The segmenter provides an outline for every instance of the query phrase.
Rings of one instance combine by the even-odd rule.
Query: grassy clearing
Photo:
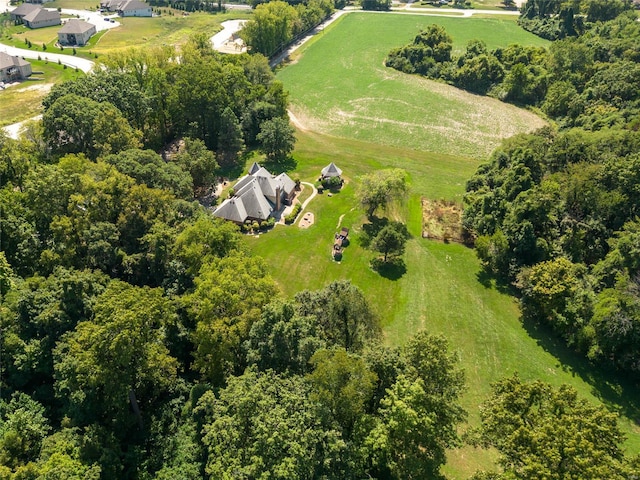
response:
[[[138,18],[130,17],[118,19],[122,25],[115,29],[110,30],[92,47],[92,51],[100,54],[115,53],[126,48],[137,47],[142,48],[160,44],[175,45],[183,45],[191,35],[203,33],[211,37],[221,29],[220,24],[224,21],[232,19],[247,18],[251,14],[240,12],[232,12],[223,14],[193,13],[186,17],[179,15],[166,15],[150,18]]]
[[[407,44],[420,29],[432,23],[442,24],[453,37],[456,52],[462,51],[469,39],[482,38],[490,48],[516,43],[544,45],[548,43],[519,29],[512,20],[466,18],[462,19],[399,14],[352,13],[344,16],[309,44],[300,58],[305,59],[282,69],[278,75],[289,91],[293,110],[298,118],[312,130],[337,136],[354,138],[373,143],[411,147],[420,150],[478,157],[485,157],[505,137],[543,125],[542,120],[534,114],[496,100],[467,93],[455,88],[383,67],[383,62],[390,49]]]
[[[527,130],[526,119],[536,118],[505,105],[492,106],[479,96],[466,97],[460,91],[383,69],[382,62],[389,49],[407,43],[419,28],[434,22],[444,24],[454,38],[459,51],[470,38],[483,38],[491,48],[514,42],[545,44],[516,28],[513,21],[389,15],[350,14],[311,41],[297,62],[284,68],[277,74],[290,92],[297,119],[312,131],[299,131],[295,155],[297,162],[293,174],[305,181],[315,181],[321,168],[333,160],[342,169],[348,183],[341,193],[330,197],[321,194],[306,209],[315,214],[315,224],[307,229],[280,226],[263,236],[245,238],[253,250],[268,261],[273,275],[288,298],[302,289],[317,289],[336,279],[349,279],[364,290],[383,322],[386,341],[393,345],[401,344],[419,328],[444,334],[459,353],[469,388],[463,399],[472,426],[478,423],[478,405],[486,398],[491,382],[517,371],[523,379],[539,379],[555,385],[566,383],[575,387],[581,395],[595,402],[601,401],[621,413],[628,453],[640,453],[638,391],[609,372],[594,371],[581,357],[567,350],[552,334],[521,323],[517,301],[511,293],[484,276],[474,251],[463,246],[420,239],[422,224],[421,197],[461,201],[465,183],[487,151],[502,137],[515,132],[504,128],[500,114],[517,129]],[[357,176],[379,168],[402,167],[410,174],[410,195],[407,203],[394,211],[394,216],[406,221],[413,238],[408,242],[404,270],[397,269],[382,276],[368,268],[374,253],[362,247],[364,217],[355,200]],[[467,479],[477,468],[494,468],[496,452],[465,447],[450,452],[446,473],[452,479]],[[339,223],[351,229],[350,240],[340,264],[330,258],[331,241]],[[473,134],[490,139],[472,149],[465,138]],[[353,114],[345,122],[335,113],[338,109]],[[449,122],[453,125],[451,132],[442,127]],[[388,127],[394,121],[403,128]],[[411,118],[412,126],[402,122]]]
[[[85,75],[81,72],[77,72],[73,69],[64,67],[57,64],[43,61],[31,60],[33,72],[44,72],[34,74],[27,80],[18,85],[0,91],[0,110],[2,114],[0,118],[0,126],[8,125],[32,117],[41,113],[41,102],[53,84]]]
[[[616,380],[614,376],[592,370],[581,357],[567,350],[553,335],[521,324],[517,301],[512,295],[484,276],[473,250],[458,244],[446,244],[420,238],[422,215],[419,192],[431,198],[460,198],[465,180],[477,165],[477,161],[344,139],[308,132],[299,132],[295,156],[297,163],[292,175],[304,181],[314,181],[322,168],[332,160],[343,170],[347,183],[341,192],[332,196],[318,195],[306,209],[315,214],[315,223],[307,229],[280,226],[258,238],[246,236],[245,240],[254,252],[266,260],[274,277],[287,298],[304,289],[319,289],[335,279],[349,279],[363,290],[382,320],[387,344],[401,344],[418,329],[444,334],[459,353],[467,378],[468,390],[462,401],[470,414],[470,425],[478,423],[478,406],[488,395],[491,382],[517,371],[525,379],[539,379],[557,385],[567,382],[592,401],[602,401],[623,414],[622,426],[628,437],[626,447],[632,454],[640,451],[640,429],[628,418],[640,418],[637,402],[638,392]],[[413,238],[408,243],[405,259],[406,272],[399,269],[386,272],[386,278],[371,270],[368,263],[376,255],[362,246],[364,216],[355,199],[357,176],[376,169],[402,166],[410,172],[411,194],[406,204],[395,210],[394,216],[406,221]],[[466,479],[478,468],[492,468],[496,457],[495,452],[464,447],[450,452],[446,473],[453,479]],[[330,255],[333,235],[339,229],[338,225],[350,228],[350,242],[340,263],[333,262]]]

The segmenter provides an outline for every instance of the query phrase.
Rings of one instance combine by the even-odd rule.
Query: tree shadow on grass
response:
[[[521,318],[521,323],[529,335],[546,351],[555,357],[559,362],[557,367],[569,373],[573,376],[577,376],[590,385],[592,394],[610,409],[632,420],[636,426],[640,425],[640,384],[638,378],[633,379],[612,368],[591,363],[583,356],[567,347],[563,340],[546,325],[542,325],[531,320]]]
[[[277,174],[285,172],[289,172],[295,170],[297,166],[297,162],[293,156],[289,156],[286,159],[278,161],[269,161],[265,159],[263,165],[267,170],[273,174]]]
[[[477,281],[484,287],[488,289],[494,289],[501,293],[508,294],[513,296],[517,296],[518,292],[512,285],[503,279],[497,277],[492,273],[488,271],[484,268],[480,268],[482,269],[476,274]]]
[[[401,258],[396,258],[388,259],[386,263],[381,258],[376,258],[371,261],[371,268],[385,278],[395,281],[401,278],[407,272],[405,261]]]

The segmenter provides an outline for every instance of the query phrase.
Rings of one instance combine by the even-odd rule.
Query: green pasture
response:
[[[408,146],[420,150],[484,158],[495,148],[502,138],[543,125],[543,121],[532,113],[490,98],[470,94],[441,83],[433,82],[417,76],[404,74],[384,66],[384,60],[390,49],[408,44],[420,30],[433,23],[443,25],[453,38],[455,53],[463,51],[468,41],[476,38],[484,40],[490,49],[514,43],[542,45],[549,43],[520,29],[511,19],[459,18],[403,14],[350,13],[344,16],[313,39],[293,63],[279,71],[278,76],[289,92],[293,112],[307,128],[335,136],[354,138],[368,142],[398,146]]]
[[[43,73],[35,73],[27,80],[19,84],[0,91],[0,110],[2,114],[0,118],[0,126],[8,125],[32,117],[41,113],[41,102],[53,84],[66,80],[75,78],[80,75],[85,75],[81,71],[77,72],[73,69],[64,67],[53,62],[30,60],[33,71]]]
[[[592,401],[603,401],[623,415],[621,424],[628,436],[627,447],[630,453],[640,452],[640,430],[632,420],[640,418],[637,402],[638,392],[603,372],[594,371],[581,357],[569,351],[553,335],[520,323],[517,301],[510,292],[485,276],[473,250],[458,244],[445,244],[420,238],[421,213],[420,196],[460,199],[465,182],[477,165],[477,160],[368,143],[307,132],[299,132],[291,175],[307,182],[316,180],[322,167],[333,161],[343,170],[346,186],[337,194],[316,196],[305,210],[315,214],[315,223],[307,229],[279,225],[271,231],[258,237],[246,236],[245,240],[254,253],[265,259],[274,278],[287,298],[304,289],[318,289],[337,279],[349,279],[363,290],[382,321],[386,343],[393,345],[403,344],[410,335],[421,329],[444,334],[459,353],[466,375],[468,390],[463,399],[471,426],[478,423],[478,405],[488,396],[490,383],[517,371],[524,379],[539,379],[557,385],[567,382]],[[404,256],[405,268],[390,269],[382,275],[372,270],[369,265],[375,254],[362,246],[366,220],[354,197],[359,175],[378,169],[403,166],[409,173],[410,195],[406,203],[395,210],[393,216],[407,222],[412,236]],[[467,479],[477,468],[491,468],[495,459],[495,452],[466,447],[450,452],[446,472],[452,479]],[[350,241],[339,264],[330,255],[334,234],[341,227],[348,227]]]
[[[421,197],[461,200],[466,181],[500,139],[541,124],[535,115],[493,100],[467,94],[445,85],[396,72],[381,65],[390,48],[407,44],[419,29],[432,22],[444,25],[453,37],[458,52],[472,38],[481,38],[492,48],[512,43],[547,44],[517,28],[512,19],[455,19],[410,15],[350,13],[315,37],[292,62],[277,73],[290,94],[293,110],[301,126],[290,174],[310,183],[317,179],[321,168],[333,161],[341,168],[348,183],[340,194],[317,196],[306,209],[315,215],[315,224],[305,230],[295,226],[278,226],[267,234],[245,239],[255,253],[263,257],[287,298],[304,289],[319,289],[335,279],[348,279],[363,289],[382,321],[386,342],[393,345],[401,344],[419,328],[444,334],[458,353],[466,373],[468,390],[463,399],[472,426],[478,422],[478,405],[486,398],[491,383],[517,371],[524,379],[539,379],[557,385],[567,382],[592,401],[601,401],[622,414],[621,425],[627,435],[626,449],[633,454],[640,452],[638,391],[611,373],[594,370],[582,357],[566,349],[552,333],[521,323],[517,301],[508,287],[498,285],[484,275],[473,250],[457,244],[440,243],[421,239]],[[381,274],[368,267],[375,254],[362,246],[367,222],[354,197],[359,175],[391,166],[407,170],[411,192],[405,204],[393,209],[393,217],[406,221],[412,235],[404,257],[404,268],[391,269]],[[466,447],[451,451],[445,473],[452,479],[466,479],[478,468],[494,468],[496,452]],[[340,226],[350,228],[350,242],[340,263],[333,262],[330,254],[333,236]]]

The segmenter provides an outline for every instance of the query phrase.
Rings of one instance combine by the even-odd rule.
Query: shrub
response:
[[[290,214],[285,217],[285,223],[287,224],[291,224],[294,222],[301,210],[301,204],[297,203],[293,208]]]

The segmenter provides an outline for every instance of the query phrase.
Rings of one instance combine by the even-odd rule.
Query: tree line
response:
[[[304,2],[293,2],[289,3],[282,1],[256,2],[253,16],[244,26],[240,32],[240,36],[253,52],[270,57],[283,50],[298,36],[310,30],[319,24],[334,11],[334,0],[309,0]]]
[[[432,25],[417,35],[412,44],[392,50],[386,60],[386,65],[408,73],[416,73],[434,79],[446,81],[457,87],[519,105],[538,108],[561,128],[580,127],[590,131],[611,128],[637,129],[640,100],[638,89],[632,87],[640,80],[639,51],[640,27],[636,12],[626,12],[609,21],[589,24],[589,29],[581,35],[553,42],[548,49],[515,45],[489,51],[483,41],[473,40],[468,44],[464,53],[456,58],[452,57],[452,40],[442,26]]]
[[[638,111],[640,99],[634,85],[640,72],[638,51],[640,28],[635,14],[622,13],[614,19],[593,25],[579,37],[555,41],[547,52],[539,50],[537,64],[546,71],[546,93],[537,103],[556,123],[532,134],[520,135],[505,141],[467,183],[464,218],[466,228],[477,235],[476,251],[488,270],[516,287],[521,295],[524,321],[549,325],[568,345],[596,363],[614,367],[637,380],[640,372],[640,326],[638,286],[638,210],[637,179],[640,138],[638,131]],[[530,88],[537,84],[527,82]]]

